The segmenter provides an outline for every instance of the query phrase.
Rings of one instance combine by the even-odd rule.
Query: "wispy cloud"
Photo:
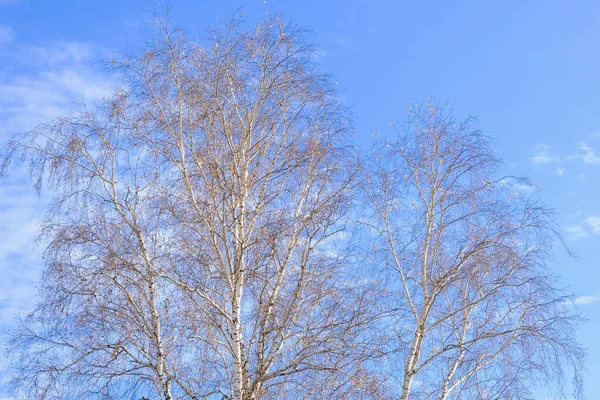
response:
[[[518,183],[513,185],[513,189],[519,194],[530,194],[534,192],[538,187],[539,189],[539,185],[531,185],[524,183]]]
[[[586,232],[582,225],[578,224],[567,227],[566,232],[567,230],[567,238],[571,240],[577,240],[581,238],[589,236],[588,232]]]
[[[600,234],[600,216],[591,216],[587,218],[586,217],[585,221],[589,226],[593,234]]]
[[[572,240],[576,240],[593,235],[600,235],[600,216],[589,216],[581,221],[579,224],[573,225],[566,228],[567,238]]]
[[[581,143],[580,146],[581,153],[579,155],[584,162],[584,163],[589,164],[600,164],[600,156],[599,156],[595,153],[591,147],[584,143]]]
[[[534,165],[542,165],[546,164],[559,162],[560,158],[556,156],[551,155],[550,150],[550,146],[543,144],[535,144],[533,151],[533,155],[531,158],[531,163]]]
[[[0,282],[0,327],[5,328],[14,321],[14,316],[22,309],[26,310],[32,308],[35,292],[35,287],[38,282],[42,257],[39,249],[33,247],[33,243],[37,229],[36,221],[41,217],[40,201],[34,193],[32,189],[24,185],[25,174],[22,170],[12,174],[9,181],[0,186],[0,235],[0,272],[3,277]]]
[[[36,124],[61,114],[69,113],[74,108],[74,103],[82,100],[92,103],[110,94],[113,85],[109,77],[90,65],[97,53],[92,45],[78,42],[59,42],[41,46],[20,46],[16,52],[0,51],[0,60],[10,60],[14,70],[9,73],[0,73],[0,118],[3,122],[0,126],[0,140],[11,134],[32,128]]]
[[[101,57],[106,52],[89,43],[73,41],[61,41],[48,44],[44,46],[26,46],[18,53],[19,61],[26,63],[35,62],[39,62],[40,60],[50,66],[78,63],[88,63],[92,61],[99,61],[93,56],[98,52]]]
[[[4,142],[11,134],[28,130],[38,123],[60,115],[68,114],[74,110],[74,103],[83,100],[92,105],[99,99],[109,94],[113,85],[111,78],[90,65],[102,51],[90,44],[75,42],[64,42],[48,43],[43,46],[29,46],[10,37],[11,42],[6,42],[7,36],[4,32],[5,44],[0,46],[0,119],[0,143]],[[26,312],[34,306],[36,290],[42,268],[41,250],[33,246],[37,230],[37,222],[43,214],[43,206],[47,199],[37,197],[32,188],[28,187],[26,169],[16,162],[8,179],[0,185],[0,282],[0,343],[6,329],[13,327],[16,321],[13,316],[21,311]],[[4,394],[0,383],[0,398]],[[0,5],[7,4],[6,0],[0,0]],[[0,349],[0,361],[4,357]],[[4,36],[0,30],[0,40]],[[0,382],[3,377],[0,371]]]
[[[563,168],[563,164],[575,161],[583,161],[583,163],[591,165],[600,165],[600,155],[597,154],[591,146],[583,142],[579,142],[577,145],[577,150],[568,154],[557,154],[549,145],[540,143],[534,145],[533,149],[533,153],[530,159],[531,164],[535,166],[551,165],[552,164],[556,165],[555,172],[557,176],[564,176],[565,172],[565,168]],[[594,139],[600,134],[593,134],[588,137]]]
[[[528,181],[520,179],[515,179],[508,177],[502,179],[498,182],[500,186],[504,187],[510,190],[515,192],[515,194],[530,194],[540,189],[541,189],[541,185],[537,182],[535,183],[531,183]]]
[[[576,298],[573,302],[577,305],[587,305],[595,303],[599,301],[600,301],[600,295],[595,295],[591,296],[580,296]]]

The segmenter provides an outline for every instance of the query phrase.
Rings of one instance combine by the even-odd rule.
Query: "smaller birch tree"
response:
[[[552,212],[539,201],[537,193],[519,190],[528,182],[515,177],[496,178],[502,163],[491,148],[491,140],[477,129],[475,120],[471,118],[461,122],[455,120],[449,107],[436,101],[408,107],[408,123],[405,128],[396,128],[394,138],[377,138],[371,154],[371,163],[365,189],[374,213],[370,222],[379,259],[386,264],[390,292],[396,295],[388,328],[393,333],[385,336],[389,343],[391,375],[396,378],[397,397],[401,399],[437,398],[442,399],[522,399],[532,397],[532,388],[541,383],[557,389],[558,395],[563,396],[567,371],[574,373],[575,393],[581,395],[581,375],[584,352],[575,341],[573,333],[579,320],[570,305],[569,297],[556,288],[556,282],[548,268],[553,241],[560,239],[553,228]]]

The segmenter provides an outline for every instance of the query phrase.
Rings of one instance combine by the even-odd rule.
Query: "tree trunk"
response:
[[[244,387],[244,357],[243,353],[244,349],[243,340],[243,335],[241,321],[241,308],[242,288],[241,279],[237,279],[241,282],[236,282],[234,294],[232,302],[233,322],[233,340],[234,374],[234,398],[241,400],[243,399]]]
[[[423,341],[425,328],[424,322],[419,324],[415,332],[415,334],[408,359],[406,363],[404,380],[402,388],[401,400],[407,400],[409,396],[413,379],[416,373],[415,369],[417,365],[421,346]]]

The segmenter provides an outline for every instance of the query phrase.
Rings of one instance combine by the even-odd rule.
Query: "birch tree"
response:
[[[2,172],[7,174],[9,162],[17,156],[28,165],[36,189],[50,191],[56,196],[41,227],[41,242],[45,247],[45,268],[37,308],[25,318],[10,343],[14,375],[12,383],[17,397],[43,399],[65,398],[236,399],[372,396],[377,387],[361,366],[369,341],[364,328],[376,306],[368,285],[349,284],[341,233],[356,181],[357,155],[351,143],[351,125],[330,78],[316,70],[312,48],[301,29],[272,14],[253,28],[235,19],[195,41],[164,18],[159,21],[160,34],[142,54],[119,58],[107,64],[122,78],[123,86],[97,108],[82,107],[78,113],[43,124],[9,143]]]
[[[413,104],[407,109],[408,124],[396,126],[393,138],[378,137],[373,148],[369,173],[365,187],[373,212],[367,223],[374,233],[373,249],[385,265],[389,290],[396,299],[391,307],[393,318],[387,319],[390,374],[395,378],[396,398],[405,399],[431,398],[446,399],[517,399],[534,398],[532,389],[541,386],[556,388],[558,397],[563,396],[567,375],[573,373],[575,394],[581,394],[581,373],[584,354],[572,335],[579,321],[567,296],[555,287],[556,283],[547,266],[553,241],[560,240],[553,228],[552,212],[540,202],[535,188],[522,179],[510,177],[498,178],[501,161],[491,148],[491,140],[479,131],[474,120],[456,121],[447,105],[431,100],[423,104]]]

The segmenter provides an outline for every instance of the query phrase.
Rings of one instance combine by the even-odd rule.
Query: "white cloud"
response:
[[[581,238],[589,236],[589,234],[585,231],[581,225],[572,225],[574,226],[570,226],[566,229],[567,233],[567,237],[572,240],[577,240]]]
[[[587,218],[586,217],[585,221],[591,228],[591,232],[594,234],[600,234],[600,216],[591,216]]]
[[[90,44],[75,42],[60,42],[38,47],[20,43],[0,47],[0,137],[1,144],[12,134],[28,130],[38,123],[74,111],[74,103],[84,100],[91,105],[111,92],[112,79],[89,64],[101,57],[103,53]],[[25,168],[17,162],[10,171],[10,175],[6,182],[0,182],[0,277],[0,343],[5,329],[14,327],[16,321],[13,316],[21,311],[25,312],[33,307],[36,299],[36,286],[39,281],[42,268],[42,250],[33,246],[37,230],[37,222],[43,214],[46,198],[38,199],[32,188],[27,185],[28,180]],[[0,382],[0,398],[4,394]],[[0,349],[0,361],[4,358]],[[0,380],[4,377],[0,370]],[[7,2],[0,0],[0,5]]]
[[[15,34],[13,28],[9,25],[0,25],[0,44],[11,42],[14,38]]]
[[[22,62],[32,62],[37,63],[41,61],[49,65],[54,66],[58,64],[73,63],[81,63],[99,60],[91,60],[96,55],[103,56],[105,52],[100,49],[96,49],[93,45],[84,42],[70,41],[64,41],[62,42],[57,42],[44,46],[29,46],[22,49],[18,56]]]
[[[574,225],[570,226],[566,228],[567,236],[570,240],[576,240],[593,235],[600,235],[600,216],[589,216],[581,221],[581,223]]]
[[[0,272],[3,276],[0,280],[0,327],[4,328],[13,323],[15,315],[22,309],[28,309],[32,307],[35,293],[35,287],[39,278],[41,263],[41,253],[39,248],[34,248],[33,244],[37,230],[37,220],[41,217],[40,202],[31,187],[27,187],[23,169],[12,174],[9,181],[0,186],[0,247]]]
[[[46,47],[22,45],[13,59],[17,73],[0,73],[0,143],[5,141],[12,134],[30,129],[39,122],[74,111],[74,103],[83,100],[93,103],[111,92],[112,83],[109,77],[90,66],[94,52],[93,47],[88,44],[69,42],[50,44]],[[29,248],[23,247],[23,243],[30,243],[33,236],[33,223],[38,217],[36,211],[40,205],[33,192],[26,184],[27,180],[25,171],[16,168],[11,171],[13,178],[0,186],[0,274],[11,257],[31,253]],[[0,306],[4,298],[2,294],[4,288],[0,288]],[[0,60],[8,55],[0,51]]]
[[[0,126],[0,142],[11,134],[32,128],[36,124],[62,114],[66,114],[74,110],[74,103],[82,100],[92,103],[110,94],[113,85],[109,77],[89,64],[96,60],[94,55],[101,52],[96,50],[89,44],[73,42],[52,43],[45,47],[39,46],[21,46],[14,56],[0,53],[0,58],[10,58],[17,73],[0,73],[0,118],[3,122]]]
[[[584,143],[580,143],[580,148],[582,152],[579,156],[583,159],[584,163],[591,164],[600,164],[600,156],[599,156],[594,152],[592,148]]]
[[[530,159],[531,165],[538,166],[549,164],[556,164],[555,172],[557,176],[564,176],[565,170],[562,165],[576,160],[582,161],[586,164],[595,165],[600,165],[600,155],[598,155],[590,145],[580,142],[575,153],[558,155],[552,151],[549,145],[539,143],[534,145],[533,150],[533,154]],[[589,138],[594,139],[600,138],[600,133],[595,133],[597,134],[588,135]]]
[[[532,184],[525,180],[508,178],[503,178],[497,183],[501,186],[512,191],[516,194],[531,194],[537,190],[541,189],[541,184],[537,182]]]
[[[517,193],[524,194],[530,194],[534,192],[536,188],[536,187],[540,188],[538,187],[540,186],[535,186],[524,183],[518,183],[513,185],[513,187]]]
[[[560,161],[560,157],[552,156],[550,153],[550,147],[545,144],[535,144],[533,151],[533,155],[531,158],[531,163],[534,165],[540,165],[558,162]]]
[[[596,295],[592,296],[581,296],[577,297],[574,301],[574,304],[579,305],[588,305],[600,301],[600,296]]]

